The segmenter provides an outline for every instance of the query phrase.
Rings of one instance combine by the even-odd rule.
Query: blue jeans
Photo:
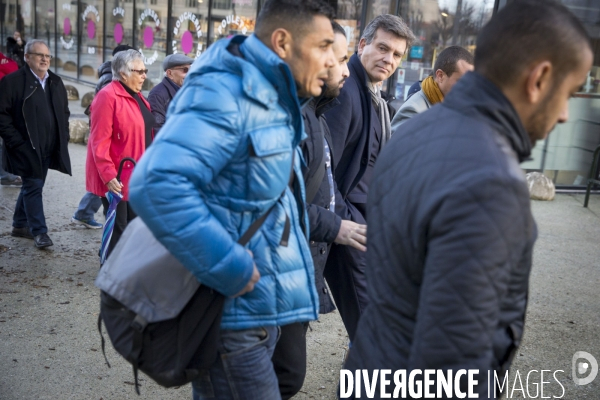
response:
[[[22,186],[16,204],[15,211],[13,217],[13,227],[20,228],[29,227],[33,237],[43,233],[47,233],[47,229],[43,207],[43,202],[42,193],[50,162],[50,157],[47,157],[42,160],[42,166],[43,176],[41,179],[37,178],[32,178],[22,177]]]
[[[92,193],[88,192],[81,199],[77,210],[74,215],[75,218],[84,221],[94,220],[94,214],[98,211],[102,204],[101,198]]]
[[[279,327],[265,327],[237,331],[231,330],[222,330],[220,334],[219,359],[197,379],[192,382],[193,400],[213,399],[224,400],[281,400],[278,383],[271,359],[280,333]]]

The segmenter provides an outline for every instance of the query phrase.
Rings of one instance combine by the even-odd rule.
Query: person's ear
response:
[[[357,53],[360,58],[361,56],[365,46],[367,45],[366,39],[365,38],[361,38],[359,42]]]
[[[538,63],[533,66],[526,77],[525,86],[526,96],[529,103],[534,104],[538,103],[545,97],[547,92],[552,86],[552,63],[546,60]]]
[[[438,85],[444,82],[445,77],[446,79],[446,74],[441,69],[437,69],[435,72],[435,79],[438,84]]]
[[[282,28],[277,28],[271,35],[271,48],[281,59],[285,60],[289,58],[291,54],[292,48],[292,37],[291,33],[287,30]]]

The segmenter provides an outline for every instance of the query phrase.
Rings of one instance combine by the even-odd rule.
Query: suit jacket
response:
[[[340,93],[338,97],[339,105],[326,112],[327,123],[331,133],[335,166],[335,177],[339,192],[336,201],[336,213],[343,219],[352,220],[359,223],[365,223],[364,218],[353,204],[366,204],[366,196],[358,195],[351,193],[363,176],[367,167],[371,154],[376,133],[381,135],[381,125],[375,109],[372,104],[372,99],[367,84],[367,74],[356,53],[351,58],[348,64],[350,75]]]
[[[0,82],[0,136],[4,139],[5,147],[3,161],[3,168],[12,174],[30,178],[41,178],[45,175],[42,166],[42,152],[40,146],[40,134],[37,129],[37,125],[39,117],[37,108],[32,102],[32,96],[35,91],[44,90],[28,66],[25,66],[17,71],[4,77]],[[69,134],[69,110],[66,90],[61,78],[52,72],[48,71],[49,76],[45,86],[50,89],[57,126],[57,145],[51,155],[50,168],[71,175],[71,166],[68,150]]]
[[[423,112],[427,110],[433,106],[431,104],[422,90],[420,90],[410,97],[399,109],[395,115],[392,121],[391,125],[392,133],[395,133],[399,126],[415,115]]]
[[[319,297],[321,314],[328,313],[334,310],[335,306],[330,297],[323,276],[328,254],[329,244],[333,243],[340,229],[342,219],[330,209],[330,187],[327,172],[322,177],[320,186],[316,194],[307,207],[310,231],[310,247],[315,269],[315,283]],[[303,170],[303,174],[306,186],[310,186],[310,181],[319,175],[316,170],[324,165],[320,162],[325,155],[324,140],[327,140],[331,155],[333,157],[331,137],[323,113],[339,104],[336,99],[317,98],[310,101],[302,110],[305,130],[307,137],[301,144],[302,151],[306,166]],[[336,168],[332,159],[332,171]],[[334,193],[338,190],[334,182]]]

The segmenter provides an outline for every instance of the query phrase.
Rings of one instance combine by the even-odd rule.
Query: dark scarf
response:
[[[153,129],[155,125],[155,119],[151,112],[143,101],[140,93],[137,93],[132,90],[126,85],[123,82],[119,81],[125,89],[137,102],[140,108],[144,122],[145,132],[145,146],[147,149],[152,142],[152,135]]]

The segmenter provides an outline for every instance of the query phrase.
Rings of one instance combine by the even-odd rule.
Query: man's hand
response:
[[[253,290],[255,285],[258,281],[260,278],[260,274],[255,264],[253,262],[253,272],[252,276],[250,280],[242,290],[233,296],[234,298],[237,297],[241,296],[244,294]],[[252,251],[248,250],[247,250],[250,254],[253,257]]]
[[[116,194],[120,194],[123,186],[121,182],[120,182],[115,178],[112,179],[112,180],[107,183],[108,190]]]
[[[335,240],[335,243],[343,245],[348,245],[353,247],[361,251],[365,252],[367,248],[366,249],[367,239],[366,235],[367,233],[367,226],[359,224],[349,220],[342,220],[341,224],[340,229]]]

